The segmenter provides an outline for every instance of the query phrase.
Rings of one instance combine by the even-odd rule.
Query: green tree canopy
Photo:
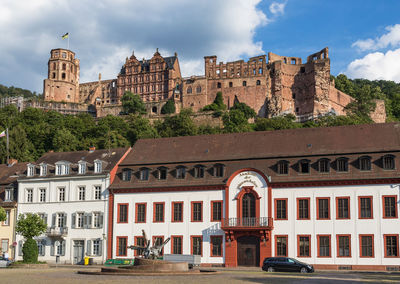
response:
[[[217,111],[226,110],[227,107],[226,106],[223,101],[223,99],[222,92],[217,92],[216,96],[213,103],[209,105],[204,106],[202,109],[202,111]]]
[[[237,109],[234,109],[227,112],[222,116],[222,119],[224,127],[223,132],[227,133],[242,132],[247,132],[252,130],[251,126],[248,122],[248,120],[245,115],[241,110]]]
[[[43,220],[39,215],[30,213],[25,213],[27,214],[20,214],[16,223],[16,227],[15,229],[17,233],[21,235],[25,238],[27,239],[35,237],[40,235],[46,231],[47,227],[47,226]]]
[[[158,132],[161,137],[187,136],[197,135],[198,131],[197,127],[195,124],[191,116],[193,112],[189,109],[183,109],[178,115],[166,117],[164,121],[160,121],[156,122],[155,126]]]
[[[173,100],[168,100],[163,106],[161,109],[161,113],[164,114],[171,114],[175,113],[176,109],[175,104]]]
[[[245,103],[235,102],[233,108],[232,106],[231,110],[238,110],[242,112],[244,114],[245,118],[249,119],[252,118],[256,117],[257,114],[256,113],[253,109],[246,104]]]
[[[144,114],[146,113],[146,109],[144,104],[139,95],[126,91],[123,96],[121,100],[123,109],[124,112],[130,114],[130,113],[137,114]]]
[[[6,217],[6,212],[4,208],[2,207],[0,207],[0,222],[1,222],[5,221],[7,216]]]

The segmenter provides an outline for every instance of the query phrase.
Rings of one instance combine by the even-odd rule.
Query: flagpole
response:
[[[67,42],[67,48],[69,51],[69,35],[68,33]]]
[[[7,142],[6,140],[7,148],[7,160],[6,162],[8,165],[9,161],[9,132],[7,127],[6,130],[6,136]]]

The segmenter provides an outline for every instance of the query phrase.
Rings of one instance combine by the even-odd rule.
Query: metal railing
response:
[[[272,227],[273,223],[272,218],[270,217],[245,217],[243,218],[225,218],[221,220],[221,227],[226,227],[224,228],[231,227]]]
[[[68,233],[68,227],[49,227],[46,232],[47,235],[50,236],[66,236]]]

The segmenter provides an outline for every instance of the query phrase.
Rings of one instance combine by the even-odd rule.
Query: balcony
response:
[[[68,232],[68,228],[66,227],[49,227],[46,232],[46,235],[49,237],[63,237],[67,236]]]
[[[271,230],[273,227],[273,218],[269,217],[247,217],[243,218],[223,218],[221,221],[221,228],[224,230],[260,230],[258,229],[267,230]]]

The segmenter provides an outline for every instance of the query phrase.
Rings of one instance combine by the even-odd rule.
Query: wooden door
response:
[[[238,265],[241,266],[259,266],[260,252],[259,242],[259,238],[254,236],[246,236],[238,238],[237,254],[238,258]]]

